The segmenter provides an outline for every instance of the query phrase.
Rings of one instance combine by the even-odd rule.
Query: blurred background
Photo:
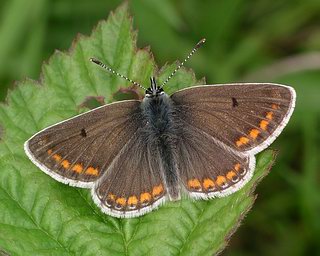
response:
[[[131,0],[130,5],[135,27],[139,29],[138,46],[143,47],[150,45],[159,66],[178,59],[182,60],[200,38],[207,37],[207,43],[186,66],[193,68],[199,78],[205,76],[207,83],[242,82],[276,82],[292,85],[297,91],[297,105],[291,121],[272,148],[279,150],[277,161],[271,172],[257,188],[258,197],[255,204],[232,239],[223,255],[320,255],[320,90],[320,0],[280,0],[276,1],[262,0],[257,1],[241,0],[187,0]],[[121,2],[116,0],[79,0],[75,2],[71,0],[0,0],[0,100],[5,101],[7,89],[14,87],[14,81],[29,77],[39,79],[42,62],[48,59],[55,49],[64,50],[68,49],[77,33],[88,35],[99,20],[107,18],[110,11],[115,9]]]

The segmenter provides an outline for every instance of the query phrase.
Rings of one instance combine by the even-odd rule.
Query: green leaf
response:
[[[158,210],[139,218],[129,219],[117,219],[103,214],[93,202],[88,190],[75,188],[57,182],[42,172],[28,160],[23,150],[23,142],[42,128],[79,113],[79,106],[89,96],[103,96],[109,103],[114,93],[129,85],[120,78],[110,75],[88,61],[90,57],[99,58],[119,72],[143,84],[148,85],[150,76],[158,70],[151,55],[146,49],[140,50],[136,48],[136,33],[132,28],[132,23],[125,4],[98,25],[90,37],[79,36],[68,53],[56,52],[43,67],[40,83],[29,80],[20,83],[8,96],[7,105],[0,105],[0,122],[3,129],[0,145],[0,248],[11,255],[211,255],[220,251],[226,246],[228,240],[252,205],[255,198],[253,191],[258,181],[267,174],[274,157],[272,151],[266,151],[259,155],[254,176],[248,184],[238,192],[225,198],[206,201],[193,201],[185,199],[179,202],[168,203]],[[171,92],[181,88],[200,83],[191,70],[182,69],[177,76],[170,81],[167,88]],[[158,76],[161,81],[171,72],[175,65],[162,68]]]

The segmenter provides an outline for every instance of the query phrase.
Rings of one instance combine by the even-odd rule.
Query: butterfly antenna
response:
[[[201,39],[192,50],[187,56],[177,67],[168,77],[162,84],[160,87],[161,88],[171,79],[180,68],[184,66],[184,65],[197,50],[205,43],[206,39],[204,38],[205,39]]]
[[[90,61],[96,64],[105,69],[111,73],[116,75],[128,81],[134,85],[138,86],[143,89],[146,90],[148,90],[140,84],[119,73],[109,67],[103,63],[99,60],[95,58],[90,58]]]

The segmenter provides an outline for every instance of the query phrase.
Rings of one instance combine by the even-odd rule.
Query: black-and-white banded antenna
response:
[[[160,88],[164,88],[163,87],[175,74],[180,68],[184,66],[184,65],[197,50],[205,43],[206,39],[204,38],[200,40],[192,50],[187,56],[177,67],[168,77],[161,85]]]
[[[90,58],[90,61],[98,65],[104,69],[110,72],[111,73],[116,75],[128,81],[134,85],[138,86],[146,91],[147,89],[145,87],[138,83],[123,75],[117,72],[111,68],[109,67],[99,60],[95,58]]]

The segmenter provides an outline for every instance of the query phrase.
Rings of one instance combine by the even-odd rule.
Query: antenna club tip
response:
[[[204,38],[202,39],[197,43],[196,48],[198,48],[202,46],[206,41],[206,39]]]
[[[98,59],[91,57],[89,60],[94,63],[99,64],[97,65],[101,64],[101,60],[100,62]]]

